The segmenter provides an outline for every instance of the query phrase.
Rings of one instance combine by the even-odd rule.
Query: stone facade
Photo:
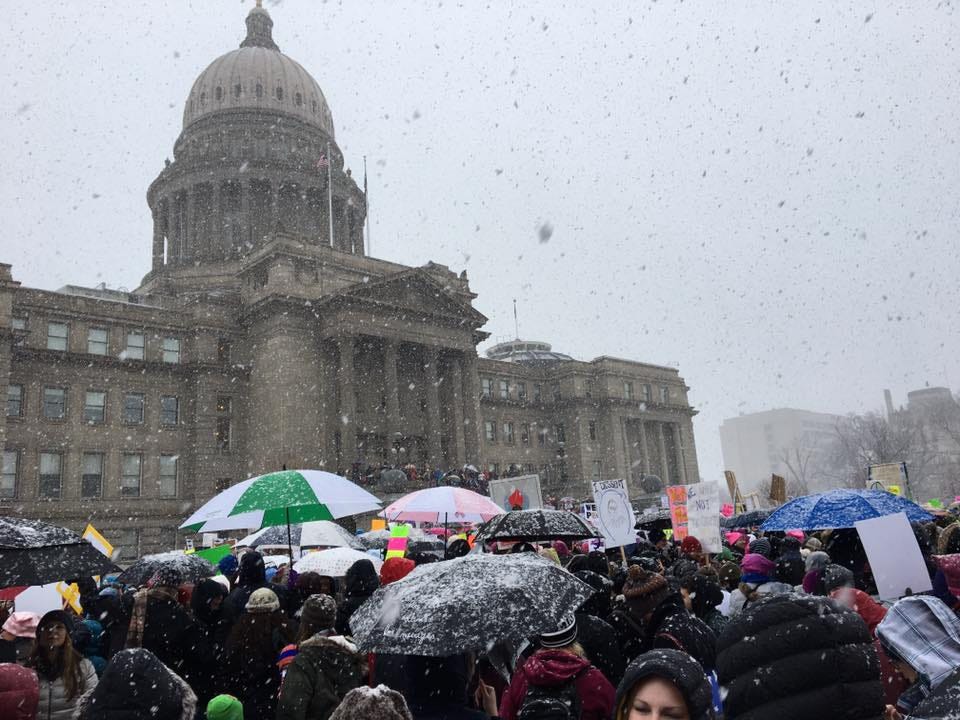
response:
[[[252,475],[283,467],[318,467],[346,473],[354,464],[407,463],[455,469],[469,462],[507,472],[510,466],[542,472],[548,492],[584,496],[591,478],[628,476],[639,485],[647,475],[692,482],[698,475],[686,387],[676,370],[604,357],[583,363],[553,353],[548,362],[502,351],[480,360],[475,347],[487,337],[466,276],[436,264],[408,267],[366,256],[362,240],[366,204],[335,142],[330,111],[315,81],[275,46],[267,11],[256,7],[247,18],[247,36],[240,48],[214,61],[193,84],[173,156],[146,193],[154,222],[152,267],[134,292],[68,286],[56,292],[20,287],[8,265],[0,265],[0,392],[7,393],[7,417],[0,430],[5,459],[0,484],[0,512],[40,517],[80,529],[90,520],[130,556],[176,546],[178,522],[219,489]]]

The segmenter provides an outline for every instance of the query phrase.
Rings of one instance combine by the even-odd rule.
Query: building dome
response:
[[[488,358],[496,360],[534,366],[539,365],[547,365],[574,360],[571,356],[553,351],[551,345],[545,342],[531,341],[517,339],[497,344],[489,348],[486,353]]]
[[[332,116],[319,84],[301,65],[281,52],[272,39],[272,21],[267,11],[261,7],[254,7],[246,18],[247,35],[239,48],[223,55],[212,62],[196,79],[189,94],[184,111],[183,125],[184,129],[202,118],[219,113],[247,110],[258,110],[287,115],[318,128],[332,139],[335,135]]]

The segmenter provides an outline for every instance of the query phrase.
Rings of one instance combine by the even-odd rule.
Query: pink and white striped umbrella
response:
[[[466,489],[445,486],[416,491],[397,500],[385,509],[384,514],[389,521],[427,522],[439,523],[448,522],[482,522],[504,513],[503,509],[487,497]]]

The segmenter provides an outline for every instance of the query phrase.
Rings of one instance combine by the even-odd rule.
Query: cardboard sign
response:
[[[625,481],[621,480],[600,480],[592,483],[593,496],[597,510],[597,515],[595,522],[603,537],[606,547],[612,547],[630,545],[636,542],[636,532],[634,528],[636,520],[631,506]]]
[[[526,475],[512,478],[506,478],[489,482],[489,493],[491,500],[506,511],[518,509],[526,510],[543,508],[543,502],[539,475]]]
[[[872,570],[880,598],[884,600],[895,600],[905,595],[909,589],[913,594],[931,591],[932,585],[915,536],[905,513],[900,513],[856,522],[855,526],[861,540]]]
[[[889,489],[892,485],[899,488],[906,485],[907,479],[907,467],[905,462],[889,463],[870,465],[868,469],[867,489]]]
[[[383,518],[373,518],[371,521],[371,531],[383,530],[386,529],[386,520]]]
[[[55,586],[58,593],[63,599],[74,611],[78,615],[82,616],[82,607],[80,601],[80,595],[77,582],[69,585],[69,586],[62,582],[58,582]]]
[[[722,551],[719,522],[720,514],[719,487],[717,483],[706,482],[687,485],[668,486],[667,493],[670,503],[671,518],[673,529],[673,537],[679,542],[689,535],[696,537],[701,542],[704,552],[717,553]]]

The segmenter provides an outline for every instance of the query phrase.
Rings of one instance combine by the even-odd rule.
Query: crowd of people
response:
[[[223,558],[216,576],[185,584],[176,567],[161,567],[143,588],[79,579],[82,611],[6,612],[0,636],[0,716],[6,720],[138,720],[143,717],[170,720],[481,720],[485,719],[677,720],[841,718],[882,720],[960,718],[960,525],[915,527],[934,587],[933,593],[906,596],[888,605],[876,600],[870,568],[854,531],[762,535],[745,531],[728,534],[721,554],[707,554],[694,536],[675,544],[662,531],[647,532],[629,552],[607,553],[558,541],[498,546],[497,552],[534,552],[583,581],[593,591],[588,600],[519,649],[508,663],[495,662],[488,647],[456,656],[438,657],[364,653],[352,639],[351,618],[379,588],[401,580],[421,563],[449,561],[471,550],[462,539],[450,543],[446,560],[426,555],[388,559],[378,573],[370,560],[358,560],[341,579],[283,569],[270,576],[258,551]]]

